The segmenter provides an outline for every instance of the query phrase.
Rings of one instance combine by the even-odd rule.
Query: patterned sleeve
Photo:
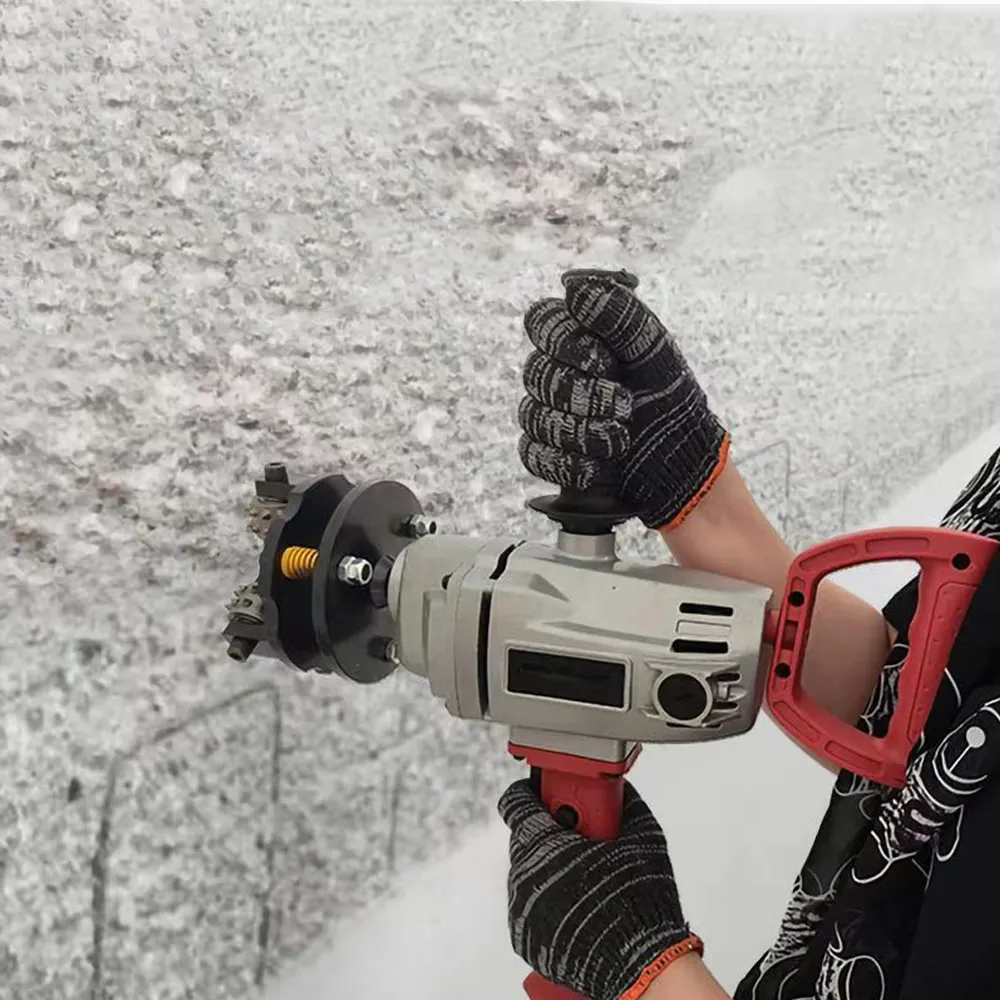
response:
[[[943,527],[993,538],[1000,538],[1000,448],[998,448],[974,475],[949,509],[941,523]]]
[[[1000,784],[997,773],[987,768],[988,781],[971,781],[966,775],[961,782],[964,802],[936,838],[927,871],[926,887],[908,954],[905,977],[896,1000],[937,1000],[942,997],[997,997],[1000,977],[997,920],[982,917],[1000,895],[1000,862],[997,833],[1000,828]],[[949,664],[949,683],[940,691],[934,708],[938,732],[931,732],[934,715],[926,728],[928,746],[936,746],[977,699],[992,715],[991,690],[995,692],[998,673],[974,661]],[[942,521],[942,526],[1000,540],[1000,449],[987,460],[959,496]],[[962,752],[935,762],[935,775],[950,777],[949,770],[972,758],[972,751],[981,746],[986,754],[990,742],[968,743],[969,728]],[[929,787],[926,778],[920,787]]]
[[[883,616],[888,623],[904,641],[917,606],[919,577],[919,573],[896,593],[883,608]]]
[[[968,482],[948,510],[941,522],[942,527],[1000,539],[1000,449],[997,449]],[[901,637],[905,637],[917,605],[919,574],[906,584],[883,608],[883,616]]]

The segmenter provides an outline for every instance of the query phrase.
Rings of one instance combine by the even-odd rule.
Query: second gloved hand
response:
[[[700,954],[703,946],[685,922],[664,834],[659,824],[635,789],[626,782],[622,828],[618,839],[596,843],[562,827],[549,815],[527,779],[513,783],[500,799],[499,812],[511,832],[508,889],[509,926],[513,948],[518,955],[545,978],[591,1000],[635,1000],[675,957],[694,951]]]
[[[650,528],[675,527],[701,500],[725,465],[730,436],[709,408],[706,397],[670,333],[634,293],[639,281],[625,272],[582,270],[564,273],[565,300],[549,298],[533,303],[524,316],[524,328],[535,349],[524,366],[525,391],[518,418],[524,432],[520,444],[521,461],[535,477],[578,491],[594,486],[613,487]]]

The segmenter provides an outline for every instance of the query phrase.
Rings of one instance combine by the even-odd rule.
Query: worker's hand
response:
[[[526,393],[518,415],[523,432],[519,451],[525,468],[540,479],[573,489],[613,485],[622,501],[635,508],[648,528],[672,527],[681,522],[711,487],[726,461],[730,437],[709,408],[706,397],[669,332],[634,293],[639,280],[625,272],[578,270],[564,273],[565,299],[546,298],[533,304],[524,315],[524,328],[535,349],[524,367]]]
[[[626,782],[621,836],[611,842],[595,842],[560,827],[543,806],[528,779],[510,785],[499,802],[499,812],[510,830],[510,871],[508,881],[508,918],[512,945],[519,956],[546,979],[592,1000],[634,1000],[676,956],[702,947],[685,922],[663,830],[635,789]]]

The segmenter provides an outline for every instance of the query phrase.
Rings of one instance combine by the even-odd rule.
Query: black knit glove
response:
[[[626,272],[577,270],[564,273],[565,300],[549,298],[535,302],[524,315],[524,328],[535,349],[526,362],[519,422],[524,432],[519,447],[522,463],[537,478],[571,489],[583,490],[595,486],[612,487],[651,529],[676,525],[694,508],[714,482],[728,455],[729,435],[708,407],[706,396],[662,322],[633,294],[639,280]]]
[[[596,843],[558,825],[545,809],[527,779],[512,784],[500,799],[499,813],[511,831],[508,888],[509,931],[515,952],[545,978],[591,1000],[618,1000],[637,997],[672,959],[689,951],[702,951],[700,940],[692,934],[684,918],[663,830],[635,789],[626,781],[622,830],[617,840]]]

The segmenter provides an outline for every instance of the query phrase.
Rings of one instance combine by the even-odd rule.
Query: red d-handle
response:
[[[791,565],[775,631],[774,650],[766,697],[770,713],[785,732],[804,747],[851,772],[891,787],[904,786],[909,756],[924,727],[968,606],[999,543],[991,539],[943,528],[891,528],[853,533],[825,542],[801,553]],[[803,694],[801,679],[811,619],[820,580],[832,573],[866,563],[911,560],[920,566],[919,603],[909,629],[909,651],[900,673],[897,705],[883,739],[866,734],[826,712]]]

